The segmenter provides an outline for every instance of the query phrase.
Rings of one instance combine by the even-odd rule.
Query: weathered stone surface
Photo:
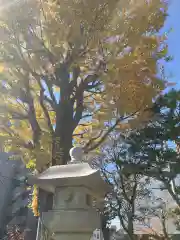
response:
[[[75,164],[64,165],[54,166],[49,168],[41,174],[34,176],[30,179],[30,183],[35,184],[39,185],[38,186],[46,191],[55,193],[55,188],[56,188],[60,186],[62,187],[75,186],[73,187],[79,186],[83,186],[87,188],[99,197],[103,197],[106,192],[110,190],[109,186],[105,183],[103,179],[101,178],[99,170],[93,169],[92,169],[88,163],[77,163]]]
[[[82,163],[82,149],[78,148],[73,148],[70,152],[71,160],[70,164],[66,165],[56,166],[51,167],[42,173],[31,178],[30,182],[38,185],[38,186],[46,191],[53,192],[54,196],[53,209],[47,212],[43,212],[42,219],[43,224],[50,234],[49,239],[60,240],[83,240],[90,239],[94,229],[100,228],[100,218],[98,213],[94,207],[93,209],[93,198],[100,199],[104,198],[105,193],[110,190],[109,186],[102,179],[98,170],[92,169],[88,163]]]

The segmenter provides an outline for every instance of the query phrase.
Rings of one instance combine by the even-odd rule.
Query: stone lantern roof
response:
[[[53,166],[44,171],[44,172],[34,176],[29,180],[33,184],[37,184],[38,186],[46,191],[54,193],[55,189],[59,187],[73,187],[82,186],[87,188],[92,194],[93,195],[99,198],[102,198],[109,190],[110,192],[110,187],[102,178],[100,174],[100,170],[92,169],[88,163],[83,163],[82,160],[83,153],[81,148],[77,147],[73,147],[70,151],[71,160],[69,164],[65,165],[61,165]]]

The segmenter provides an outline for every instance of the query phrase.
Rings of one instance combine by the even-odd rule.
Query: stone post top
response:
[[[81,147],[75,147],[71,148],[69,152],[71,159],[70,163],[78,163],[82,162],[83,155],[83,151]]]

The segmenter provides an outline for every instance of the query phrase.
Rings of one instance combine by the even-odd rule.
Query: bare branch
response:
[[[119,177],[120,177],[122,191],[123,193],[123,195],[126,201],[130,204],[132,203],[130,199],[128,198],[125,188],[123,176],[121,173]]]
[[[77,102],[76,106],[77,104],[76,112],[74,118],[74,125],[73,129],[75,129],[79,122],[82,118],[83,110],[84,110],[83,101],[83,92],[84,88],[82,83],[76,91],[76,104]]]

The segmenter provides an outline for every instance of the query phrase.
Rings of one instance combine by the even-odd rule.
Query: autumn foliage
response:
[[[1,93],[0,110],[0,136],[1,144],[5,150],[21,154],[29,167],[36,167],[40,172],[49,165],[66,164],[69,158],[69,150],[73,144],[81,144],[86,153],[97,149],[107,138],[112,130],[124,131],[139,124],[149,117],[150,113],[144,110],[151,107],[153,99],[157,97],[164,88],[163,78],[158,74],[158,63],[160,59],[166,59],[167,55],[166,36],[157,34],[163,25],[167,14],[167,1],[157,0],[152,1],[140,0],[89,0],[58,0],[34,0],[28,1],[24,0],[16,2],[8,0],[4,2],[4,7],[0,17],[0,70],[1,82],[0,89]]]
[[[31,206],[34,216],[38,217],[39,215],[39,209],[38,211],[39,207],[38,193],[38,189],[36,185],[34,185],[33,190],[32,202],[30,208]]]

